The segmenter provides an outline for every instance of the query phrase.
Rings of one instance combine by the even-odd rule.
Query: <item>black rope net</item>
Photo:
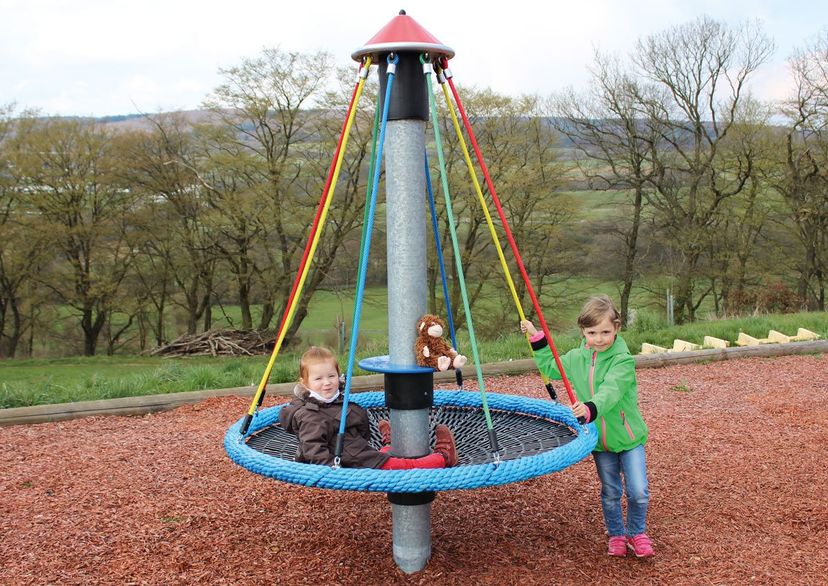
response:
[[[577,436],[573,430],[563,423],[534,415],[494,409],[489,410],[500,448],[501,460],[511,460],[551,451],[574,440]],[[459,465],[472,465],[492,462],[486,421],[482,409],[447,406],[443,405],[432,409],[430,416],[430,438],[432,449],[434,445],[434,429],[437,424],[445,424],[452,430],[457,448]],[[294,462],[298,449],[297,439],[278,425],[271,425],[251,435],[246,442],[249,447],[259,452]],[[371,444],[378,449],[382,447],[377,422],[382,419],[389,419],[389,410],[383,407],[367,409],[371,425]]]

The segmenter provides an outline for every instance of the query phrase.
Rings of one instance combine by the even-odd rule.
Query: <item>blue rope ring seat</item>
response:
[[[501,463],[495,463],[489,450],[488,434],[482,412],[481,396],[477,393],[460,391],[435,391],[431,416],[432,442],[434,425],[446,423],[455,434],[459,463],[456,467],[440,469],[384,470],[365,468],[341,468],[296,462],[297,439],[279,426],[278,419],[283,404],[261,410],[256,414],[246,438],[240,436],[242,418],[227,431],[224,442],[226,452],[235,463],[255,473],[289,483],[328,489],[401,493],[471,489],[520,481],[561,470],[585,458],[597,446],[597,432],[593,424],[580,425],[569,408],[551,401],[504,394],[487,393],[487,401],[501,448]],[[353,393],[350,399],[367,409],[372,423],[372,443],[379,449],[380,443],[376,422],[388,416],[384,392]]]

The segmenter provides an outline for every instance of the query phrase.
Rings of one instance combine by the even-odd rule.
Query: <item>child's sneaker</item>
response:
[[[458,460],[455,442],[452,433],[446,425],[440,424],[435,427],[436,440],[434,452],[442,455],[445,459],[446,463],[446,467],[452,467],[456,465]]]
[[[607,551],[608,555],[616,557],[625,557],[627,549],[627,538],[624,536],[610,536],[608,542],[608,549]]]
[[[651,557],[655,555],[651,539],[644,533],[627,538],[627,546],[634,552],[635,556],[640,558],[647,557]]]
[[[391,446],[391,428],[389,420],[380,420],[378,423],[378,428],[381,438],[381,442],[382,446]]]

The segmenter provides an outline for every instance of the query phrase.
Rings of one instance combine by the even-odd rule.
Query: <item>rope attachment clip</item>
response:
[[[357,82],[361,79],[367,79],[368,75],[369,75],[372,58],[369,54],[363,58],[363,59],[359,66],[357,77]]]
[[[430,58],[429,54],[426,52],[420,55],[419,59],[423,67],[423,71],[424,75],[428,75],[432,73],[433,67]]]
[[[397,63],[399,62],[399,55],[391,51],[387,57],[387,61],[388,65],[387,70],[387,76],[395,75]]]

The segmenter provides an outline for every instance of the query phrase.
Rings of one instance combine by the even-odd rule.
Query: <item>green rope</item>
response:
[[[469,335],[481,397],[482,407],[491,439],[493,432],[493,425],[488,405],[485,387],[469,302],[463,270],[461,256],[452,208],[452,204],[447,177],[447,173],[438,120],[436,101],[433,92],[430,67],[424,71],[427,82],[429,99],[432,115],[432,126],[434,130],[435,141],[440,168],[440,174],[454,256],[458,276]],[[425,58],[421,55],[420,59],[421,63],[426,64]],[[493,451],[497,451],[497,447],[493,446]]]

